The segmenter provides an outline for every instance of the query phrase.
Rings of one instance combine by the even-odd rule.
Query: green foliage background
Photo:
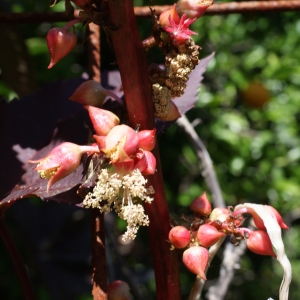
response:
[[[193,39],[202,47],[201,58],[215,51],[215,57],[208,67],[196,107],[187,114],[189,120],[200,120],[199,124],[195,127],[200,137],[205,143],[214,163],[226,204],[233,205],[244,202],[267,203],[278,209],[291,229],[283,233],[287,253],[292,263],[294,275],[290,293],[290,299],[299,299],[300,280],[298,275],[300,251],[299,208],[300,188],[299,184],[300,170],[299,166],[300,150],[300,98],[299,94],[300,84],[300,51],[300,22],[298,12],[262,13],[235,14],[220,16],[204,16],[193,24],[192,29],[199,34]],[[191,201],[206,189],[199,162],[185,135],[174,123],[166,132],[159,135],[159,142],[170,211],[176,218],[182,213],[189,213],[188,208]],[[52,70],[47,70],[49,59],[44,37],[51,26],[58,26],[62,24],[43,24],[25,25],[14,28],[20,33],[32,59],[30,72],[35,87],[62,78],[77,77],[87,70],[85,54],[84,31],[78,28],[79,42],[71,54],[58,63]],[[282,275],[282,269],[276,260],[248,253],[243,259],[225,299],[266,299],[270,297],[277,299],[278,291]],[[259,82],[269,91],[270,97],[262,107],[256,108],[246,103],[241,93],[253,82]],[[28,11],[41,11],[49,9],[44,1],[15,1],[9,8],[12,12]],[[11,89],[14,85],[0,76],[0,95],[10,98],[19,91]],[[109,68],[114,61],[111,49],[106,44],[103,36],[102,67]],[[187,299],[188,293],[193,283],[194,277],[182,269],[183,299]],[[150,33],[150,20],[138,20],[141,36],[146,37]],[[209,272],[208,279],[213,279],[218,274],[218,268],[222,255],[216,258]],[[163,56],[155,49],[149,51],[149,61],[162,62]],[[146,299],[153,299],[153,279],[148,283]],[[48,299],[43,286],[39,283],[40,299]],[[140,0],[135,0],[136,5],[162,4],[161,2],[151,3]],[[20,299],[16,288],[12,292],[10,299]],[[0,258],[0,271],[7,267],[7,262]],[[90,296],[81,295],[78,299],[90,299]],[[131,257],[127,259],[134,265],[135,259]],[[53,9],[62,10],[61,3]],[[3,7],[8,7],[6,2],[2,0]],[[260,97],[257,93],[253,97]]]

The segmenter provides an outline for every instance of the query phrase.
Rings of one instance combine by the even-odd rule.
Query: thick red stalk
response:
[[[116,28],[109,31],[121,75],[124,92],[130,123],[133,128],[139,126],[141,130],[155,128],[152,98],[151,84],[149,80],[146,56],[137,29],[132,2],[132,0],[108,0],[110,20]],[[150,219],[149,235],[155,271],[157,299],[162,300],[170,299],[174,300],[181,299],[178,264],[178,262],[175,251],[170,251],[170,246],[168,242],[168,233],[170,229],[168,208],[164,188],[158,149],[157,146],[153,152],[157,160],[157,172],[152,176],[148,176],[149,184],[153,186],[155,191],[153,204],[145,205],[145,209]]]

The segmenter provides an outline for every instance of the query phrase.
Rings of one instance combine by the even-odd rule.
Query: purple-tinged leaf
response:
[[[177,106],[178,110],[181,115],[185,114],[187,111],[194,107],[195,102],[199,101],[198,100],[198,90],[201,85],[201,81],[203,80],[203,74],[204,74],[209,63],[214,56],[214,53],[200,60],[200,62],[191,73],[187,82],[187,87],[185,91],[183,96],[172,99],[172,100],[175,104]]]
[[[82,202],[82,198],[76,193],[78,186],[85,180],[84,175],[84,163],[83,160],[79,167],[71,174],[53,185],[47,193],[47,180],[40,178],[38,172],[34,170],[35,164],[25,162],[23,169],[25,172],[21,179],[23,184],[16,185],[6,198],[4,198],[0,203],[5,203],[32,196],[37,196],[44,200],[52,200],[60,202],[65,202],[75,204]],[[67,120],[59,123],[56,129],[53,137],[48,145],[37,151],[25,149],[22,151],[20,146],[15,146],[19,152],[18,157],[22,156],[23,161],[28,159],[35,160],[42,158],[48,155],[53,148],[65,141],[77,142],[78,143],[83,144],[87,143],[87,139],[89,132],[84,124],[86,113],[82,110],[77,116],[68,118]]]
[[[59,81],[46,85],[41,89],[32,95],[23,98],[19,100],[14,100],[7,104],[1,107],[0,117],[1,121],[0,132],[0,141],[1,145],[0,150],[0,199],[6,196],[9,191],[19,182],[23,173],[22,164],[32,155],[33,151],[39,149],[48,143],[59,120],[63,120],[83,109],[80,104],[66,100],[71,96],[74,91],[83,81],[82,79],[70,79],[72,80]],[[72,141],[78,143],[84,142],[80,136]]]

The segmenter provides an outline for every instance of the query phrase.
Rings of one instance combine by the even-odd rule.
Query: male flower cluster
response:
[[[205,192],[204,194],[196,198],[190,205],[190,209],[193,213],[190,229],[182,226],[176,226],[171,229],[169,233],[169,240],[173,248],[184,249],[183,256],[183,262],[188,269],[206,281],[205,273],[209,257],[208,248],[212,246],[219,241],[219,239],[228,235],[230,236],[230,241],[234,244],[238,246],[241,240],[245,240],[249,250],[257,254],[264,255],[277,256],[273,249],[271,240],[266,230],[263,220],[252,207],[239,207],[234,211],[230,208],[214,208],[213,210]],[[277,210],[270,206],[265,206],[266,210],[282,229],[289,229],[283,221]],[[251,230],[247,228],[241,227],[244,221],[244,214],[251,214],[258,230]]]

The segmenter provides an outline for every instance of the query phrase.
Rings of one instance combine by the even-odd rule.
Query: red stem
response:
[[[129,118],[132,127],[135,128],[139,125],[141,130],[155,128],[151,86],[149,79],[147,62],[144,50],[137,29],[132,2],[132,0],[108,0],[108,5],[110,16],[110,20],[117,29],[109,31],[120,71]],[[151,246],[155,272],[157,300],[162,300],[170,299],[174,300],[181,299],[178,264],[178,262],[175,251],[170,251],[170,246],[168,242],[168,233],[170,229],[168,208],[164,188],[160,162],[158,148],[153,151],[157,161],[157,172],[152,176],[148,177],[149,183],[155,189],[154,200],[150,205],[145,205],[145,209],[150,219],[149,236]]]
[[[93,286],[92,290],[93,300],[107,300],[107,287],[106,264],[105,242],[105,238],[104,217],[99,209],[91,209],[91,213],[92,255],[92,282]],[[88,56],[89,74],[90,78],[100,83],[101,82],[100,59],[101,50],[100,47],[100,28],[98,25],[91,23],[89,25],[88,48]]]
[[[63,28],[67,30],[68,30],[73,26],[78,23],[82,22],[82,20],[80,19],[75,19],[73,20],[68,22]]]
[[[1,217],[0,219],[0,235],[4,243],[13,263],[15,269],[23,291],[25,299],[28,300],[34,300],[35,296],[32,289],[31,284],[29,280],[22,260],[19,254],[9,233]]]

